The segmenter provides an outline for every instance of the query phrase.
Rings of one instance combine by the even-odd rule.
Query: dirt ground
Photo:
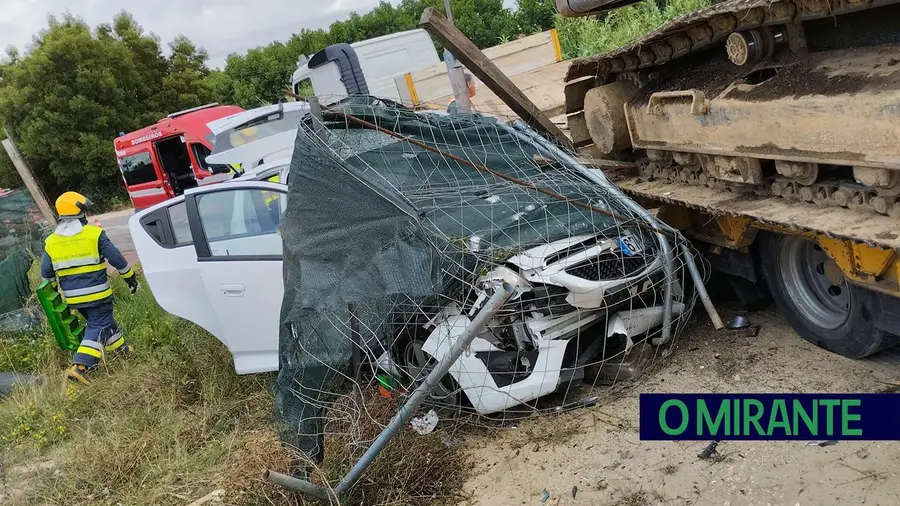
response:
[[[900,505],[900,446],[891,442],[841,442],[833,446],[811,446],[804,442],[722,442],[717,460],[703,460],[696,457],[706,442],[640,442],[638,432],[638,394],[642,392],[863,392],[894,391],[898,388],[877,381],[900,380],[900,370],[848,359],[821,350],[800,339],[773,309],[752,313],[752,321],[760,326],[758,336],[746,331],[714,331],[707,322],[680,337],[672,355],[625,390],[604,398],[593,408],[525,421],[512,428],[468,439],[466,444],[473,470],[464,491],[472,497],[464,505],[700,505]]]

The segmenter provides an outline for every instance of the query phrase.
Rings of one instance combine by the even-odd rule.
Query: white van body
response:
[[[415,29],[357,42],[350,45],[356,53],[369,90],[369,94],[377,97],[400,101],[401,97],[394,79],[409,73],[424,69],[440,63],[440,59],[429,34],[424,29]],[[308,59],[302,56],[292,77],[292,90],[299,95],[301,84],[309,78],[315,94],[322,102],[333,103],[347,96],[347,91],[340,78],[340,72],[336,63],[331,62],[313,69],[308,68]]]

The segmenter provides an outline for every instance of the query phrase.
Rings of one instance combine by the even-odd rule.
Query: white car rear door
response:
[[[282,266],[282,241],[280,233],[280,221],[286,205],[287,190],[284,185],[262,182],[242,182],[220,186],[206,190],[188,192],[185,197],[186,209],[200,274],[208,299],[220,325],[220,338],[234,355],[236,373],[245,374],[277,370],[280,310],[283,293]]]
[[[222,340],[222,331],[217,316],[209,302],[204,284],[201,278],[183,195],[137,213],[129,219],[129,230],[148,286],[157,302],[165,311],[195,323]]]
[[[277,370],[280,310],[283,291],[280,221],[286,205],[287,189],[285,185],[254,181],[234,181],[227,184],[189,189],[180,202],[156,207],[133,218],[130,224],[136,248],[151,290],[164,310],[201,325],[226,345],[234,357],[235,369],[239,375]]]

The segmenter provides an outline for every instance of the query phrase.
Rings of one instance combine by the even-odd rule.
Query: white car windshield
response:
[[[212,140],[214,147],[212,153],[214,155],[268,137],[296,129],[299,122],[306,111],[294,109],[275,111],[248,120],[232,128],[227,129],[216,134]]]

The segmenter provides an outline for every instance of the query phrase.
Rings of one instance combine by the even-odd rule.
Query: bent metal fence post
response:
[[[306,481],[269,470],[265,474],[266,478],[274,483],[318,498],[330,500],[334,502],[345,492],[352,487],[391,439],[411,420],[416,410],[428,397],[475,338],[484,331],[493,317],[519,288],[508,283],[503,283],[496,287],[493,294],[477,313],[464,331],[451,345],[450,350],[416,388],[391,421],[365,453],[333,490],[329,490]]]

